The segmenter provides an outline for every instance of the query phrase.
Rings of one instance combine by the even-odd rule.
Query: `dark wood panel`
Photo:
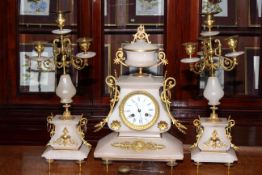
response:
[[[173,96],[179,99],[191,97],[191,94],[188,93],[188,89],[185,88],[184,85],[191,84],[190,86],[195,86],[197,80],[195,77],[194,80],[190,74],[188,77],[188,65],[182,64],[180,61],[181,58],[185,57],[184,47],[183,49],[182,43],[190,41],[196,41],[198,37],[199,29],[199,20],[195,18],[199,16],[199,0],[193,2],[189,0],[177,0],[175,1],[171,0],[167,0],[167,7],[166,30],[166,43],[165,41],[166,48],[166,52],[169,63],[167,66],[168,76],[176,77],[177,83],[175,92]],[[190,87],[191,90],[195,88]]]
[[[0,77],[0,82],[2,82],[0,86],[0,104],[3,104],[6,100],[6,88],[4,84],[8,83],[6,77],[7,73],[6,59],[8,47],[7,46],[7,37],[8,28],[6,27],[1,27],[0,32],[0,39],[1,37],[0,44],[0,66],[1,70]],[[7,14],[6,2],[2,1],[0,1],[0,10],[1,14],[0,21],[1,26],[8,26],[8,21],[7,23],[8,16],[6,15],[1,15],[3,14]]]

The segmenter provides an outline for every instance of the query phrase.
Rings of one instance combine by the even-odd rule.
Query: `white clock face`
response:
[[[127,95],[123,100],[123,101],[120,106],[120,115],[125,124],[130,128],[137,130],[144,130],[150,128],[156,121],[158,117],[159,113],[159,107],[156,101],[153,96],[146,92],[142,91],[136,91]]]

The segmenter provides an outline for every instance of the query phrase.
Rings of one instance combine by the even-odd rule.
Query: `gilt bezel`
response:
[[[121,119],[126,126],[131,129],[138,130],[138,131],[145,130],[152,127],[155,124],[159,117],[159,106],[154,96],[149,93],[145,91],[135,91],[126,95],[123,99],[121,103],[119,108],[119,112]],[[152,101],[155,108],[155,113],[152,120],[148,123],[144,125],[135,125],[135,124],[128,121],[127,118],[124,113],[124,108],[127,101],[130,97],[131,97],[135,95],[144,95],[150,98],[151,102]]]

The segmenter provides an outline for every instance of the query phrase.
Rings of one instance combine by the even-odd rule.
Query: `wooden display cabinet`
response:
[[[20,43],[29,43],[37,39],[41,39],[51,41],[54,36],[50,33],[54,25],[45,25],[20,23],[19,6],[20,0],[11,0],[7,3],[0,0],[0,21],[1,25],[0,32],[0,72],[0,113],[0,144],[45,144],[49,137],[46,128],[46,116],[52,113],[61,113],[62,109],[59,103],[59,98],[52,92],[44,93],[21,91],[19,84],[20,72],[19,61]],[[148,21],[145,16],[139,19],[131,13],[124,18],[115,19],[116,12],[108,7],[107,13],[111,12],[111,18],[104,18],[104,6],[106,1],[102,0],[72,0],[75,6],[71,9],[72,13],[70,26],[73,30],[72,40],[84,36],[93,38],[90,50],[96,52],[96,56],[90,60],[89,66],[80,72],[73,72],[77,80],[77,94],[72,105],[72,112],[76,114],[83,114],[88,117],[87,140],[94,143],[100,138],[110,131],[106,128],[98,133],[93,133],[94,127],[109,110],[109,99],[106,92],[104,80],[107,74],[114,74],[114,69],[120,69],[109,64],[108,57],[113,58],[116,51],[125,41],[129,41],[135,31],[137,23]],[[167,71],[168,75],[174,77],[178,83],[172,93],[172,113],[188,127],[187,135],[180,134],[174,128],[170,132],[175,135],[186,144],[193,144],[195,132],[192,122],[198,115],[208,116],[209,112],[207,101],[202,97],[198,77],[188,70],[188,66],[180,63],[181,58],[186,57],[182,43],[190,41],[197,41],[201,30],[201,0],[164,0],[164,15],[158,19],[157,25],[149,21],[146,28],[153,43],[157,43],[163,45],[169,63],[163,71]],[[249,13],[256,12],[249,10],[251,0],[236,0],[235,10],[236,16],[234,25],[220,26],[216,29],[222,32],[220,37],[239,35],[239,50],[246,50],[246,55],[239,59],[239,64],[236,70],[225,76],[225,84],[226,96],[222,101],[219,112],[220,116],[227,117],[231,115],[236,122],[236,127],[232,130],[233,140],[236,145],[250,145],[257,146],[262,145],[260,134],[262,130],[262,98],[261,93],[262,87],[258,77],[258,84],[250,84],[254,75],[252,70],[254,61],[248,61],[254,56],[260,56],[261,38],[261,18],[255,17],[255,26],[251,25]],[[256,75],[262,76],[262,72],[260,68]],[[250,52],[250,48],[256,49]],[[258,68],[262,66],[260,61]],[[123,13],[122,10],[116,13]]]

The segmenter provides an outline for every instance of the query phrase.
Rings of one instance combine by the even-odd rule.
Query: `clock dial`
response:
[[[156,101],[153,96],[146,92],[142,91],[136,91],[127,95],[123,100],[123,101],[120,106],[120,115],[125,124],[130,128],[137,130],[142,130],[150,128],[156,121],[158,117],[159,113],[159,107]]]

